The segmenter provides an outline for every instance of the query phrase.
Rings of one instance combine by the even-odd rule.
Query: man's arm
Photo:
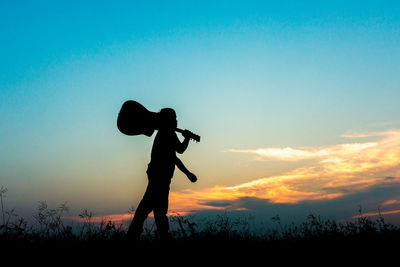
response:
[[[183,152],[187,149],[190,139],[190,131],[186,130],[185,130],[183,134],[184,138],[185,138],[183,142],[181,143],[177,137],[177,145],[176,152],[180,154],[185,153]]]
[[[178,168],[187,176],[190,181],[194,183],[195,182],[197,181],[197,177],[186,168],[182,162],[177,156],[176,159],[175,163]]]

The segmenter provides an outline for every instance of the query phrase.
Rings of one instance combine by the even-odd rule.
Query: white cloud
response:
[[[400,182],[400,130],[393,130],[369,134],[364,136],[377,136],[381,139],[374,142],[345,143],[336,145],[317,147],[283,148],[264,148],[243,150],[229,149],[230,152],[247,154],[268,159],[287,161],[298,161],[306,159],[313,159],[312,163],[308,162],[301,167],[278,176],[252,179],[248,182],[233,186],[217,186],[200,191],[172,192],[171,197],[171,204],[175,210],[210,208],[204,205],[207,201],[235,200],[244,197],[253,197],[266,199],[271,203],[298,203],[302,201],[312,201],[337,198],[360,192],[364,192],[376,187]]]

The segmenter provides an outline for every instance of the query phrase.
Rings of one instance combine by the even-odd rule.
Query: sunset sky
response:
[[[0,185],[8,188],[4,202],[7,209],[15,208],[18,213],[29,217],[43,199],[53,208],[66,201],[71,208],[70,215],[75,217],[84,207],[100,217],[127,218],[127,210],[138,205],[147,184],[146,170],[154,137],[122,135],[116,127],[116,118],[122,103],[129,99],[136,100],[153,112],[169,106],[177,111],[178,127],[193,131],[201,136],[201,143],[191,142],[187,151],[179,157],[199,178],[194,185],[177,169],[171,186],[170,211],[185,214],[211,214],[226,210],[268,219],[276,215],[295,220],[313,212],[338,220],[357,216],[360,205],[366,214],[373,215],[379,211],[391,221],[400,222],[400,2],[393,1],[0,1]]]

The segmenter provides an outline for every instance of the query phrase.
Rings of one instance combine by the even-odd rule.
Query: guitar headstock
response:
[[[176,127],[175,131],[179,132],[183,135],[185,135],[186,134],[188,138],[189,138],[197,142],[200,142],[200,136],[196,134],[193,133],[193,132],[186,130],[184,130],[177,128]]]
[[[197,142],[200,142],[200,136],[193,133],[191,133],[190,138]]]

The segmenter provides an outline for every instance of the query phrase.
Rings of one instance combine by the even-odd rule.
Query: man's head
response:
[[[174,110],[171,108],[164,108],[159,111],[160,116],[160,129],[165,129],[174,130],[177,126],[176,114]]]

